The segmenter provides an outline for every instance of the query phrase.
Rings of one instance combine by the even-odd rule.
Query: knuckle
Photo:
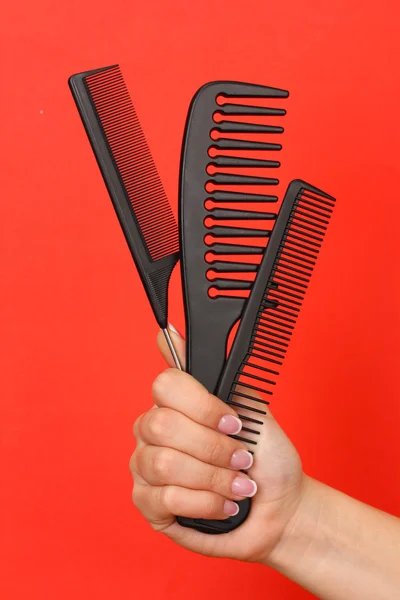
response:
[[[133,505],[137,508],[139,508],[139,502],[138,493],[136,487],[137,486],[134,486],[132,492],[132,499]]]
[[[213,468],[210,472],[209,483],[209,489],[213,491],[217,491],[221,489],[223,479],[221,469],[217,468]]]
[[[220,507],[220,502],[217,496],[213,495],[214,494],[209,494],[205,500],[203,508],[204,516],[204,518],[211,518],[215,515],[221,511],[219,511]]]
[[[214,396],[208,392],[204,392],[204,396],[198,404],[201,420],[204,422],[208,422],[212,420],[213,416],[217,411],[216,401]]]
[[[164,481],[168,481],[172,471],[173,467],[173,459],[172,455],[166,447],[161,449],[157,449],[154,453],[152,461],[152,468],[154,473],[159,480]]]
[[[138,439],[140,436],[140,426],[143,415],[140,415],[136,420],[134,423],[133,428],[133,433],[135,438]]]
[[[137,469],[136,464],[136,450],[132,455],[129,461],[129,469],[133,477]]]
[[[173,487],[167,486],[163,486],[160,491],[160,503],[168,512],[173,513],[176,508],[177,502],[176,495],[176,491]]]
[[[144,474],[144,466],[146,463],[146,446],[142,447],[144,448],[136,449],[134,452],[130,460],[130,468],[133,478],[135,478],[135,475],[138,475],[144,479],[145,479]]]
[[[143,505],[143,495],[145,492],[142,487],[143,486],[134,485],[132,492],[132,501],[134,506],[139,510],[140,510]]]
[[[171,415],[169,409],[158,408],[147,413],[144,426],[145,431],[145,435],[150,436],[151,439],[162,439],[170,428],[171,419]]]
[[[222,452],[221,444],[219,443],[218,438],[214,437],[205,445],[205,454],[207,461],[211,464],[217,464],[219,463]]]
[[[153,382],[152,387],[152,392],[153,398],[158,398],[163,395],[167,386],[168,386],[172,376],[171,372],[174,369],[167,369],[158,375]]]

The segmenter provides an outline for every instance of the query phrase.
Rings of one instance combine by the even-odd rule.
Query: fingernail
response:
[[[217,427],[220,432],[231,435],[239,433],[242,428],[242,423],[239,418],[232,415],[224,415],[220,420]]]
[[[251,467],[253,463],[253,456],[250,452],[243,450],[238,450],[233,453],[231,460],[231,467],[235,469],[247,469]]]
[[[235,495],[249,497],[253,497],[257,491],[257,484],[253,480],[242,477],[236,477],[232,484],[232,491]]]
[[[174,333],[181,337],[182,337],[181,335],[174,326],[170,323],[168,323],[168,328]]]
[[[238,514],[239,510],[239,508],[238,504],[232,501],[228,500],[227,499],[224,503],[224,507],[223,509],[224,513],[230,516],[234,516]]]

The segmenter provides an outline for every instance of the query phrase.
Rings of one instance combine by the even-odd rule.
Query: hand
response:
[[[175,369],[168,369],[154,380],[153,395],[155,407],[139,417],[134,428],[137,445],[131,459],[130,466],[134,481],[133,502],[155,530],[160,531],[182,546],[202,554],[265,563],[291,521],[295,517],[306,482],[298,453],[268,410],[263,422],[253,465],[247,468],[252,459],[244,444],[226,435],[237,432],[240,421],[233,409],[211,394],[191,376]],[[253,496],[251,511],[246,521],[238,529],[224,535],[209,535],[179,526],[174,515],[196,518],[223,519],[237,510],[235,502],[247,496]],[[169,365],[174,366],[164,337],[160,332],[158,339],[159,349]],[[181,362],[185,357],[185,342],[179,335],[171,331]],[[241,473],[238,469],[246,469],[248,475]]]

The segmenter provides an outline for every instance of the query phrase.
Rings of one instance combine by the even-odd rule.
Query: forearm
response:
[[[351,498],[310,478],[306,478],[302,498],[297,513],[274,550],[265,562],[272,567],[324,600],[393,600],[400,597],[400,520]]]

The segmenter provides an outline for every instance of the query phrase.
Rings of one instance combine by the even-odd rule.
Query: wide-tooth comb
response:
[[[163,329],[178,367],[179,363],[167,330],[167,292],[170,275],[179,257],[179,236],[177,226],[127,88],[118,65],[106,67],[70,76],[69,85],[119,220],[159,326]]]
[[[262,423],[260,417],[266,414],[265,405],[269,404],[268,398],[272,395],[279,371],[284,359],[331,216],[335,203],[334,198],[302,180],[295,180],[289,185],[278,216],[241,319],[240,324],[215,394],[236,410],[244,424],[239,436],[231,436],[248,444],[250,451],[254,452]],[[250,498],[239,503],[239,514],[222,521],[180,518],[178,520],[181,525],[194,528],[207,533],[226,533],[238,527],[246,518],[250,509]]]
[[[281,101],[288,97],[288,91],[263,86],[221,81],[205,85],[196,94],[189,110],[182,153],[180,187],[180,225],[182,260],[182,274],[187,330],[187,368],[209,391],[214,391],[224,363],[229,332],[241,313],[251,283],[246,276],[257,268],[246,259],[246,255],[261,256],[277,213],[264,207],[277,202],[277,195],[269,192],[280,182],[275,175],[281,163],[277,160],[270,160],[265,153],[282,149],[278,139],[284,128],[273,123],[276,118],[284,116],[286,111],[281,107],[251,106],[251,99],[266,103],[271,99]],[[275,176],[264,175],[265,168],[272,170]],[[215,258],[207,263],[206,256],[210,251]],[[214,244],[207,246],[206,239],[210,236]],[[228,255],[237,256],[231,261],[225,259]],[[269,191],[260,194],[260,186]],[[213,290],[218,297],[212,299]],[[235,116],[243,120],[235,122]],[[265,118],[273,122],[265,124]],[[212,273],[217,277],[210,281]],[[254,204],[261,207],[255,211]],[[260,177],[259,169],[264,170]]]

